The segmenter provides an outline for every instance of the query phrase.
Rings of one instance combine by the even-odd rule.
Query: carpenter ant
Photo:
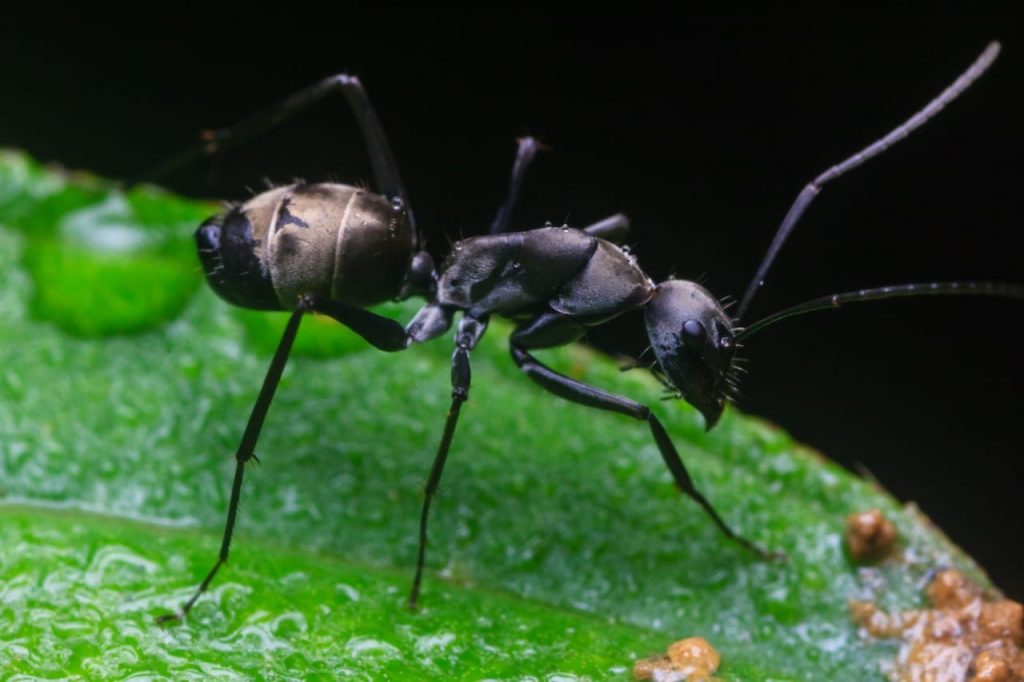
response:
[[[793,203],[732,319],[715,297],[695,282],[676,280],[655,284],[618,243],[629,227],[624,217],[617,215],[583,229],[547,227],[521,232],[506,231],[524,173],[538,146],[529,138],[521,141],[506,201],[488,234],[456,242],[438,272],[422,245],[382,129],[357,79],[336,76],[290,98],[271,111],[209,138],[212,147],[258,132],[339,88],[353,107],[369,147],[380,195],[337,184],[295,185],[273,189],[204,223],[195,234],[207,279],[218,294],[234,304],[252,308],[293,310],[236,453],[237,464],[219,558],[193,595],[176,614],[161,617],[161,622],[184,617],[227,559],[238,506],[245,463],[252,458],[255,444],[303,315],[315,311],[334,317],[381,350],[398,351],[446,333],[459,311],[452,365],[452,399],[443,433],[426,485],[419,529],[419,548],[409,604],[416,607],[424,568],[429,511],[470,385],[470,354],[486,330],[491,314],[509,318],[516,324],[509,343],[513,361],[541,387],[567,400],[646,421],[661,455],[681,491],[699,503],[725,536],[762,558],[779,557],[735,533],[696,488],[666,430],[648,406],[562,375],[540,363],[530,351],[568,344],[581,338],[588,328],[641,308],[655,358],[652,368],[673,393],[700,410],[709,429],[716,424],[734,387],[734,356],[741,342],[773,323],[792,316],[854,302],[906,296],[968,294],[1024,299],[1024,286],[982,282],[907,284],[830,295],[781,311],[744,328],[738,325],[783,243],[822,186],[882,152],[926,122],[985,72],[1000,51],[994,42],[947,89],[902,125],[809,183]],[[406,328],[362,308],[391,297],[424,296],[428,301]],[[169,167],[212,150],[200,148],[178,158]]]
[[[341,91],[353,111],[369,152],[377,192],[339,183],[299,183],[273,188],[204,222],[195,233],[199,258],[210,287],[226,301],[244,308],[293,311],[271,363],[235,455],[237,462],[222,544],[217,561],[196,592],[177,613],[159,617],[162,623],[184,617],[227,559],[237,515],[245,463],[254,457],[256,443],[304,313],[322,313],[335,319],[382,351],[402,351],[414,340],[399,323],[366,310],[366,306],[414,296],[435,300],[437,275],[432,258],[425,250],[389,145],[374,110],[358,78],[339,73],[228,129],[203,132],[203,143],[174,158],[148,174],[147,180],[159,179],[198,158],[224,150],[266,130],[334,92]],[[541,147],[533,137],[520,138],[506,198],[490,227],[492,233],[506,233],[526,170]],[[619,213],[585,228],[591,238],[624,236],[629,226],[626,217]]]

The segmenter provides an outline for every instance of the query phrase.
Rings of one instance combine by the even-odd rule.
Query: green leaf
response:
[[[231,559],[183,626],[163,630],[152,619],[180,605],[216,560],[234,462],[231,456],[284,323],[283,316],[235,310],[202,287],[189,233],[214,208],[145,188],[125,192],[87,176],[65,176],[12,152],[0,155],[0,486],[8,501],[0,505],[0,670],[42,675],[121,678],[140,672],[180,677],[351,677],[366,679],[627,679],[633,662],[687,636],[704,636],[721,652],[723,680],[882,680],[879,663],[894,653],[894,645],[860,637],[849,619],[848,598],[873,598],[890,611],[918,605],[924,576],[936,566],[957,566],[984,583],[982,572],[918,515],[764,423],[728,410],[717,429],[705,434],[701,417],[683,402],[660,403],[660,387],[643,373],[621,374],[612,362],[578,346],[542,354],[559,371],[645,402],[659,413],[699,486],[733,526],[758,543],[788,553],[788,562],[762,562],[723,538],[700,508],[676,491],[645,426],[625,417],[587,410],[545,394],[519,373],[507,355],[508,326],[495,322],[473,357],[473,386],[433,511],[422,611],[411,613],[403,607],[414,564],[422,489],[448,408],[450,343],[443,339],[399,354],[378,353],[338,325],[319,319],[305,323],[257,450],[263,466],[249,466]],[[844,515],[873,507],[881,507],[900,531],[898,558],[867,568],[853,564],[842,548]],[[381,312],[404,322],[417,308],[408,304],[386,306]]]

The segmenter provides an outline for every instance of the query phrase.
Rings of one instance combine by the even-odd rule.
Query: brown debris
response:
[[[867,511],[851,514],[846,517],[846,543],[851,556],[857,561],[874,560],[882,558],[890,552],[896,539],[896,532],[894,526],[883,514],[879,509],[872,509]]]
[[[939,609],[951,609],[964,608],[982,597],[982,589],[957,570],[943,570],[937,574],[927,588],[927,595],[932,605]]]
[[[993,651],[982,651],[974,661],[975,672],[971,682],[1012,682],[1015,678],[1009,662],[1003,657]]]
[[[720,666],[720,654],[702,637],[692,637],[675,642],[668,647],[667,655],[638,660],[634,666],[633,675],[635,680],[652,680],[656,682],[712,682],[715,678],[710,677]]]
[[[927,594],[933,608],[887,614],[871,602],[851,601],[850,606],[854,621],[875,637],[900,637],[903,641],[897,660],[889,671],[891,679],[901,682],[1024,682],[1024,607],[1019,603],[1005,599],[985,601],[981,588],[956,570],[944,570],[939,573],[928,587]]]

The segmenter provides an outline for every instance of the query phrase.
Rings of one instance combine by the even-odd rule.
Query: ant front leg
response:
[[[264,421],[285,367],[303,315],[313,309],[313,300],[304,296],[292,314],[268,370],[235,455],[236,466],[223,536],[217,560],[193,595],[176,613],[159,616],[157,622],[163,624],[184,619],[201,595],[206,592],[221,566],[227,561],[238,512],[245,465],[251,459],[256,459],[254,452]]]
[[[581,405],[622,414],[647,422],[660,453],[678,488],[700,505],[725,536],[763,559],[783,559],[783,554],[764,549],[733,531],[725,522],[710,502],[695,486],[678,452],[660,421],[648,407],[640,403],[567,377],[542,364],[528,352],[526,348],[544,348],[560,345],[579,337],[582,328],[570,318],[554,313],[547,313],[516,329],[510,340],[510,352],[517,366],[532,380],[551,393]]]
[[[460,321],[456,335],[456,348],[452,357],[451,379],[452,385],[452,400],[442,437],[425,488],[419,531],[419,543],[416,570],[409,598],[409,609],[415,609],[418,601],[425,561],[425,554],[427,538],[427,525],[431,501],[439,485],[450,447],[458,421],[462,404],[468,399],[471,380],[470,351],[476,346],[486,329],[487,317],[477,318],[467,314]]]

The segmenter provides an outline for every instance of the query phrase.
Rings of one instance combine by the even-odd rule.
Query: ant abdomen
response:
[[[375,304],[398,297],[407,272],[415,238],[400,201],[390,201],[378,194],[348,185],[333,183],[287,185],[269,190],[205,222],[195,234],[206,277],[215,291],[233,304],[255,309],[294,309],[301,295],[312,295],[361,307]]]

